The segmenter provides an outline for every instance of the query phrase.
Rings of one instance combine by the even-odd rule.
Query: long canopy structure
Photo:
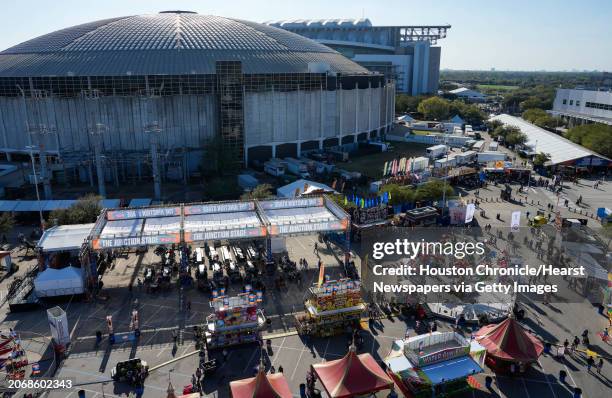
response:
[[[543,344],[538,338],[526,332],[520,324],[511,316],[499,324],[483,326],[475,335],[476,341],[486,348],[487,354],[495,358],[510,362],[517,362],[529,363],[537,361],[543,350]]]
[[[292,398],[293,396],[289,387],[286,379],[282,373],[266,374],[261,365],[260,369],[256,377],[240,380],[230,382],[231,398]]]
[[[104,209],[91,232],[89,239],[94,250],[152,245],[188,243],[224,239],[249,239],[296,235],[321,232],[346,231],[349,226],[349,216],[334,202],[325,196],[303,198],[200,203],[132,208]]]
[[[351,346],[347,355],[340,359],[312,365],[314,371],[321,382],[330,398],[347,398],[366,394],[392,388],[394,384],[392,380],[378,364],[371,354],[367,353],[357,355],[355,351],[355,347]]]

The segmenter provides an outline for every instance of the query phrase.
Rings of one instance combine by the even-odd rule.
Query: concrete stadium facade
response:
[[[220,138],[224,149],[231,150],[236,162],[245,166],[250,160],[299,155],[304,151],[350,144],[382,135],[392,126],[395,85],[380,74],[370,72],[333,50],[309,39],[272,27],[249,22],[179,11],[115,18],[72,27],[37,38],[0,52],[0,151],[9,161],[34,151],[45,151],[52,172],[61,170],[93,181],[93,173],[103,173],[105,180],[125,180],[155,173],[151,164],[159,157],[163,178],[185,179],[202,167],[206,145],[216,137]]]

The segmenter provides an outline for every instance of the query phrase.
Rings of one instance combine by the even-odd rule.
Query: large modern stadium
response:
[[[102,20],[71,27],[33,39],[0,52],[0,152],[10,160],[24,155],[41,144],[48,156],[55,158],[67,176],[91,175],[96,151],[101,151],[107,179],[129,179],[151,173],[152,147],[157,149],[165,178],[186,178],[202,165],[203,148],[216,137],[241,166],[252,160],[301,155],[304,151],[346,145],[379,136],[392,125],[395,85],[380,74],[369,71],[330,48],[302,36],[270,26],[246,21],[181,11],[168,11],[153,15],[128,16]]]

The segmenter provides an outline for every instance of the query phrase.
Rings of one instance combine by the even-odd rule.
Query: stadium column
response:
[[[355,84],[355,126],[354,131],[355,139],[357,139],[359,132],[359,86],[357,81]]]

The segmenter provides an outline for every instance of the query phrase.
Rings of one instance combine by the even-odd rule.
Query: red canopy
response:
[[[282,373],[267,374],[261,370],[256,377],[230,382],[231,396],[234,398],[292,398],[293,396],[286,380]]]
[[[475,335],[477,341],[486,348],[488,354],[496,358],[513,362],[523,362],[527,363],[537,361],[543,350],[543,344],[538,338],[526,332],[523,328],[513,317],[511,317],[496,325],[488,325],[481,328]]]
[[[392,388],[394,383],[378,364],[374,358],[368,353],[357,355],[352,347],[346,356],[340,359],[312,365],[313,368],[328,394],[332,398],[340,398],[356,396]]]

